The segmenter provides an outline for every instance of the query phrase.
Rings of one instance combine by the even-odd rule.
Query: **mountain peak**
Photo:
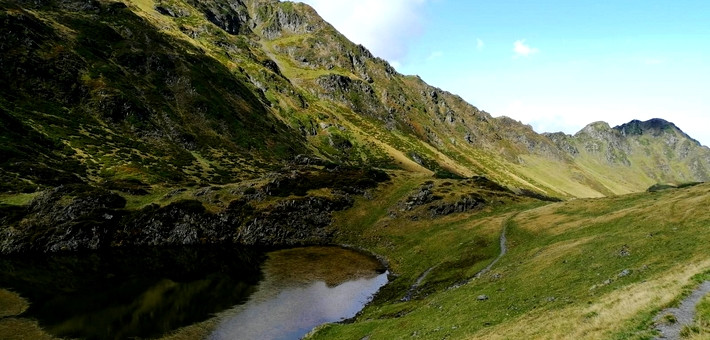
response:
[[[663,119],[659,118],[654,118],[646,121],[634,120],[626,123],[613,128],[619,131],[625,135],[639,135],[645,132],[650,131],[655,132],[659,132],[670,129],[674,129],[679,130],[674,124]]]
[[[698,141],[689,136],[680,129],[673,123],[660,118],[654,118],[646,121],[633,120],[627,123],[614,127],[615,130],[619,131],[622,135],[627,136],[650,134],[654,136],[659,136],[669,132],[671,133],[674,131],[684,137],[694,142],[695,144],[700,145]]]
[[[602,121],[597,121],[588,124],[581,130],[608,130],[612,127],[606,122]]]
[[[576,136],[585,135],[593,136],[597,138],[602,138],[601,135],[605,136],[611,131],[611,127],[607,122],[601,121],[597,121],[591,123],[587,125],[574,135]]]

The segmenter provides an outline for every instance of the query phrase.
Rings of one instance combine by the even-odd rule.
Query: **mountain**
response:
[[[220,184],[262,176],[303,154],[337,163],[403,169],[446,176],[484,175],[515,190],[526,189],[557,197],[588,197],[641,191],[658,182],[704,181],[709,178],[710,151],[671,125],[660,121],[634,122],[612,129],[601,123],[588,126],[574,136],[535,133],[530,127],[505,117],[495,118],[463,101],[460,97],[428,85],[417,77],[398,74],[386,61],[372,56],[366,48],[350,42],[304,3],[248,0],[241,1],[163,0],[126,2],[31,1],[3,1],[2,80],[4,84],[0,101],[2,120],[2,190],[7,192],[28,191],[69,182],[114,183],[131,179],[150,185],[174,186]]]
[[[273,0],[0,0],[0,253],[4,256],[120,248],[226,244],[284,247],[303,245],[342,244],[372,252],[386,260],[391,280],[364,311],[348,323],[324,325],[309,335],[313,338],[388,339],[410,337],[435,338],[648,338],[656,336],[654,314],[674,302],[697,281],[708,280],[708,185],[697,183],[710,180],[710,151],[666,120],[633,121],[616,127],[596,121],[575,134],[537,133],[529,126],[507,117],[494,117],[446,91],[427,84],[418,77],[399,74],[392,66],[344,37],[307,5]],[[37,334],[50,339],[36,322],[21,315],[30,303],[0,287],[0,315],[0,338]],[[214,319],[178,330],[170,338],[206,337]]]

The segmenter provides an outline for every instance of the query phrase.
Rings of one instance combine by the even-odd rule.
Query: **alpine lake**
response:
[[[30,306],[16,317],[37,321],[43,331],[54,337],[88,339],[166,338],[247,339],[299,339],[320,324],[343,321],[356,315],[388,281],[386,268],[376,259],[360,252],[339,247],[306,247],[272,251],[232,246],[144,248],[46,255],[0,257],[0,287],[21,296]]]

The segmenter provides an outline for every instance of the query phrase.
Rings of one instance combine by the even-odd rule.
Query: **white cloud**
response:
[[[407,54],[409,43],[415,38],[423,33],[424,19],[424,4],[429,0],[299,0],[311,6],[328,22],[353,42],[364,45],[375,55],[390,61],[403,60]]]
[[[477,38],[476,41],[476,48],[479,50],[483,49],[484,46],[484,42],[479,38]]]
[[[525,44],[525,40],[523,38],[522,40],[518,40],[514,42],[514,46],[513,50],[515,54],[516,57],[526,57],[539,52],[540,51],[536,48],[530,47],[531,46]]]

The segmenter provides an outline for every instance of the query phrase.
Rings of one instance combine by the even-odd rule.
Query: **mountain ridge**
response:
[[[696,280],[710,280],[710,214],[710,184],[696,183],[710,179],[710,151],[666,120],[632,121],[615,127],[603,122],[591,123],[575,134],[535,132],[532,127],[509,117],[495,117],[449,92],[427,84],[417,76],[403,75],[362,46],[350,42],[306,5],[272,0],[0,0],[0,149],[0,256],[11,258],[55,257],[69,251],[92,260],[94,251],[117,250],[130,253],[139,247],[161,252],[170,247],[257,246],[271,249],[334,244],[375,254],[386,264],[390,282],[350,321],[319,326],[304,337],[311,339],[483,338],[651,338],[657,335],[654,314],[682,298]],[[53,329],[23,313],[33,302],[4,284],[0,289],[0,337],[54,338]],[[166,333],[162,339],[208,338],[228,312]],[[134,303],[149,313],[150,302],[176,294],[171,284],[141,295]],[[687,332],[707,332],[707,309]],[[3,272],[18,277],[26,274],[10,261]],[[195,266],[205,259],[186,257]],[[198,277],[194,287],[208,287]],[[51,285],[53,276],[39,279]]]
[[[32,8],[33,13],[6,15],[6,31],[17,33],[17,39],[37,39],[35,46],[16,45],[12,53],[25,53],[27,68],[43,63],[70,73],[65,81],[76,81],[79,86],[47,81],[44,74],[15,76],[16,66],[8,66],[7,81],[28,93],[35,93],[56,111],[86,112],[95,119],[72,114],[84,126],[102,126],[143,146],[143,150],[163,150],[177,167],[126,146],[112,151],[90,146],[101,144],[104,127],[94,132],[93,142],[76,143],[75,127],[62,129],[59,137],[46,132],[39,133],[65,146],[65,159],[83,159],[73,172],[85,181],[102,182],[125,176],[125,171],[112,169],[129,165],[139,181],[158,184],[171,177],[174,183],[224,183],[229,178],[254,178],[285,165],[298,154],[307,154],[338,163],[389,168],[405,166],[448,176],[485,175],[515,190],[527,189],[562,198],[609,195],[640,191],[657,182],[705,181],[709,179],[710,151],[671,124],[633,122],[612,128],[607,125],[595,131],[582,129],[576,135],[540,134],[512,118],[493,116],[465,102],[461,97],[425,83],[419,77],[400,75],[389,63],[372,55],[365,47],[350,42],[308,6],[300,3],[250,0],[229,2],[164,0],[115,2],[48,2],[41,5],[6,1],[5,11]],[[10,164],[27,163],[32,157],[10,150],[20,161],[3,166],[3,177],[15,187],[41,180]],[[38,110],[12,92],[4,94],[5,112],[25,122]],[[39,16],[33,35],[22,35],[21,28],[32,20],[14,24],[12,18]],[[53,98],[21,84],[35,83],[54,93]],[[134,37],[146,31],[152,43],[140,45]],[[125,153],[141,154],[142,162],[130,162]],[[649,133],[655,138],[668,138],[663,146],[654,146]],[[60,173],[64,170],[55,165],[46,167],[46,171]],[[114,24],[105,18],[119,14],[123,18]],[[96,43],[108,46],[110,53],[98,51]],[[626,167],[618,177],[607,173],[619,171],[618,165]],[[110,38],[93,37],[89,28]],[[271,140],[265,149],[254,141]],[[670,132],[657,128],[656,124],[675,128]],[[199,69],[209,59],[209,71]],[[36,34],[55,34],[50,40]],[[219,88],[229,84],[231,94]],[[81,7],[85,12],[66,12]],[[56,50],[67,45],[58,56]],[[140,54],[148,63],[139,62]]]

